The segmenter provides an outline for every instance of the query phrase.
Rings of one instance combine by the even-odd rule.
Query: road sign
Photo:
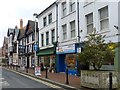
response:
[[[34,51],[37,51],[38,49],[38,44],[34,44]]]

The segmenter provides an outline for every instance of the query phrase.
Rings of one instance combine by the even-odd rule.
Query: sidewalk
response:
[[[54,81],[66,85],[66,74],[65,73],[52,73],[52,72],[48,72],[48,78],[47,78],[48,80]],[[80,90],[91,90],[91,89],[87,89],[87,88],[81,88],[81,85],[80,85],[80,76],[69,75],[68,77],[69,84],[67,85],[77,88],[77,89],[80,89]],[[46,79],[46,71],[41,71],[41,75],[37,77],[40,77]],[[28,69],[28,73],[27,74],[34,75],[34,70],[33,69]],[[20,68],[19,67],[17,71],[23,72],[26,73],[26,70],[20,70]],[[14,68],[14,70],[16,70],[16,68]],[[11,68],[10,68],[11,69]],[[13,68],[12,69],[13,69]]]

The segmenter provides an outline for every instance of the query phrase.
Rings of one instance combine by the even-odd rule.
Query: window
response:
[[[100,30],[103,30],[108,29],[109,25],[108,10],[108,6],[105,7],[99,10],[100,18]]]
[[[76,11],[75,10],[75,2],[72,0],[70,0],[70,12]]]
[[[29,36],[27,36],[27,43],[29,43]]]
[[[70,26],[71,34],[71,38],[75,37],[75,21],[71,21],[73,22],[70,22]]]
[[[52,44],[55,40],[55,29],[53,29],[52,32]]]
[[[52,22],[52,13],[48,15],[48,18],[49,24]]]
[[[65,16],[66,14],[66,2],[63,2],[62,5],[62,16]]]
[[[45,27],[47,24],[47,18],[45,16],[43,19],[43,26]]]
[[[86,19],[87,27],[87,34],[92,33],[93,29],[93,13],[89,13],[91,14],[86,15]]]
[[[67,39],[67,31],[66,24],[62,26],[63,34],[63,40]]]
[[[32,41],[36,40],[35,39],[35,35],[36,34],[32,33]]]
[[[41,34],[41,46],[44,46],[44,34]]]
[[[46,32],[46,45],[50,44],[49,43],[49,32]]]

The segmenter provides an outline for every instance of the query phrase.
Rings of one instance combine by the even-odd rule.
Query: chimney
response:
[[[20,29],[23,29],[23,21],[24,20],[20,19]]]

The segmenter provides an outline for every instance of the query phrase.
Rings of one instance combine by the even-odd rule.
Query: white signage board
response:
[[[41,71],[40,67],[35,67],[35,74],[36,76],[41,75]]]

